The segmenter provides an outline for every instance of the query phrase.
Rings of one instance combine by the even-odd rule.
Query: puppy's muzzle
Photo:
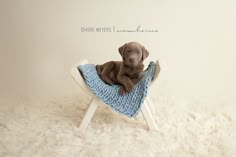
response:
[[[133,64],[135,63],[135,59],[133,58],[129,58],[129,62]]]

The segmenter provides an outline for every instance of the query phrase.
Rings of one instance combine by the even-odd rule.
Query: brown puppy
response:
[[[105,63],[102,65],[96,65],[96,69],[99,75],[104,82],[110,85],[115,84],[120,84],[121,86],[120,90],[119,91],[120,94],[124,94],[128,92],[131,92],[135,84],[142,78],[143,74],[144,65],[143,64],[144,59],[148,57],[149,53],[142,45],[136,42],[131,42],[125,44],[118,49],[120,54],[122,57],[123,61],[112,61]]]

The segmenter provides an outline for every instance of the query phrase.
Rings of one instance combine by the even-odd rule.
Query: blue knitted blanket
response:
[[[111,85],[113,86],[108,85],[102,81],[97,73],[95,65],[91,64],[87,64],[78,66],[78,69],[81,73],[86,83],[89,87],[92,92],[104,102],[110,106],[110,107],[116,111],[129,117],[133,117],[137,115],[140,110],[142,104],[147,94],[148,89],[155,74],[156,67],[156,63],[152,62],[151,61],[148,67],[144,72],[144,75],[140,81],[136,84],[131,92],[120,96],[119,91],[120,85],[115,85],[117,84]]]

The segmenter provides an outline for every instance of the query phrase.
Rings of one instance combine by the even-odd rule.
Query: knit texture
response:
[[[129,93],[122,95],[119,94],[120,85],[116,85],[116,84],[110,86],[102,81],[97,73],[96,68],[94,64],[90,64],[80,65],[79,64],[78,69],[81,73],[86,83],[89,87],[91,91],[105,103],[109,105],[110,107],[116,111],[129,117],[133,117],[137,115],[140,110],[142,104],[147,94],[148,89],[155,74],[156,67],[156,63],[152,62],[151,61],[148,67],[144,72],[144,75],[138,83],[134,86],[133,90]]]

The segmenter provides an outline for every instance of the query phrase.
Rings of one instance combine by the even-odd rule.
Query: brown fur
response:
[[[131,92],[135,84],[142,78],[143,74],[144,65],[143,64],[144,59],[148,57],[149,53],[143,46],[138,43],[134,42],[130,42],[125,44],[118,49],[120,54],[122,57],[123,61],[113,61],[107,62],[101,65],[96,65],[96,68],[99,75],[104,82],[110,85],[115,84],[120,84],[121,86],[120,91],[119,89],[120,94],[124,94],[128,92]]]

